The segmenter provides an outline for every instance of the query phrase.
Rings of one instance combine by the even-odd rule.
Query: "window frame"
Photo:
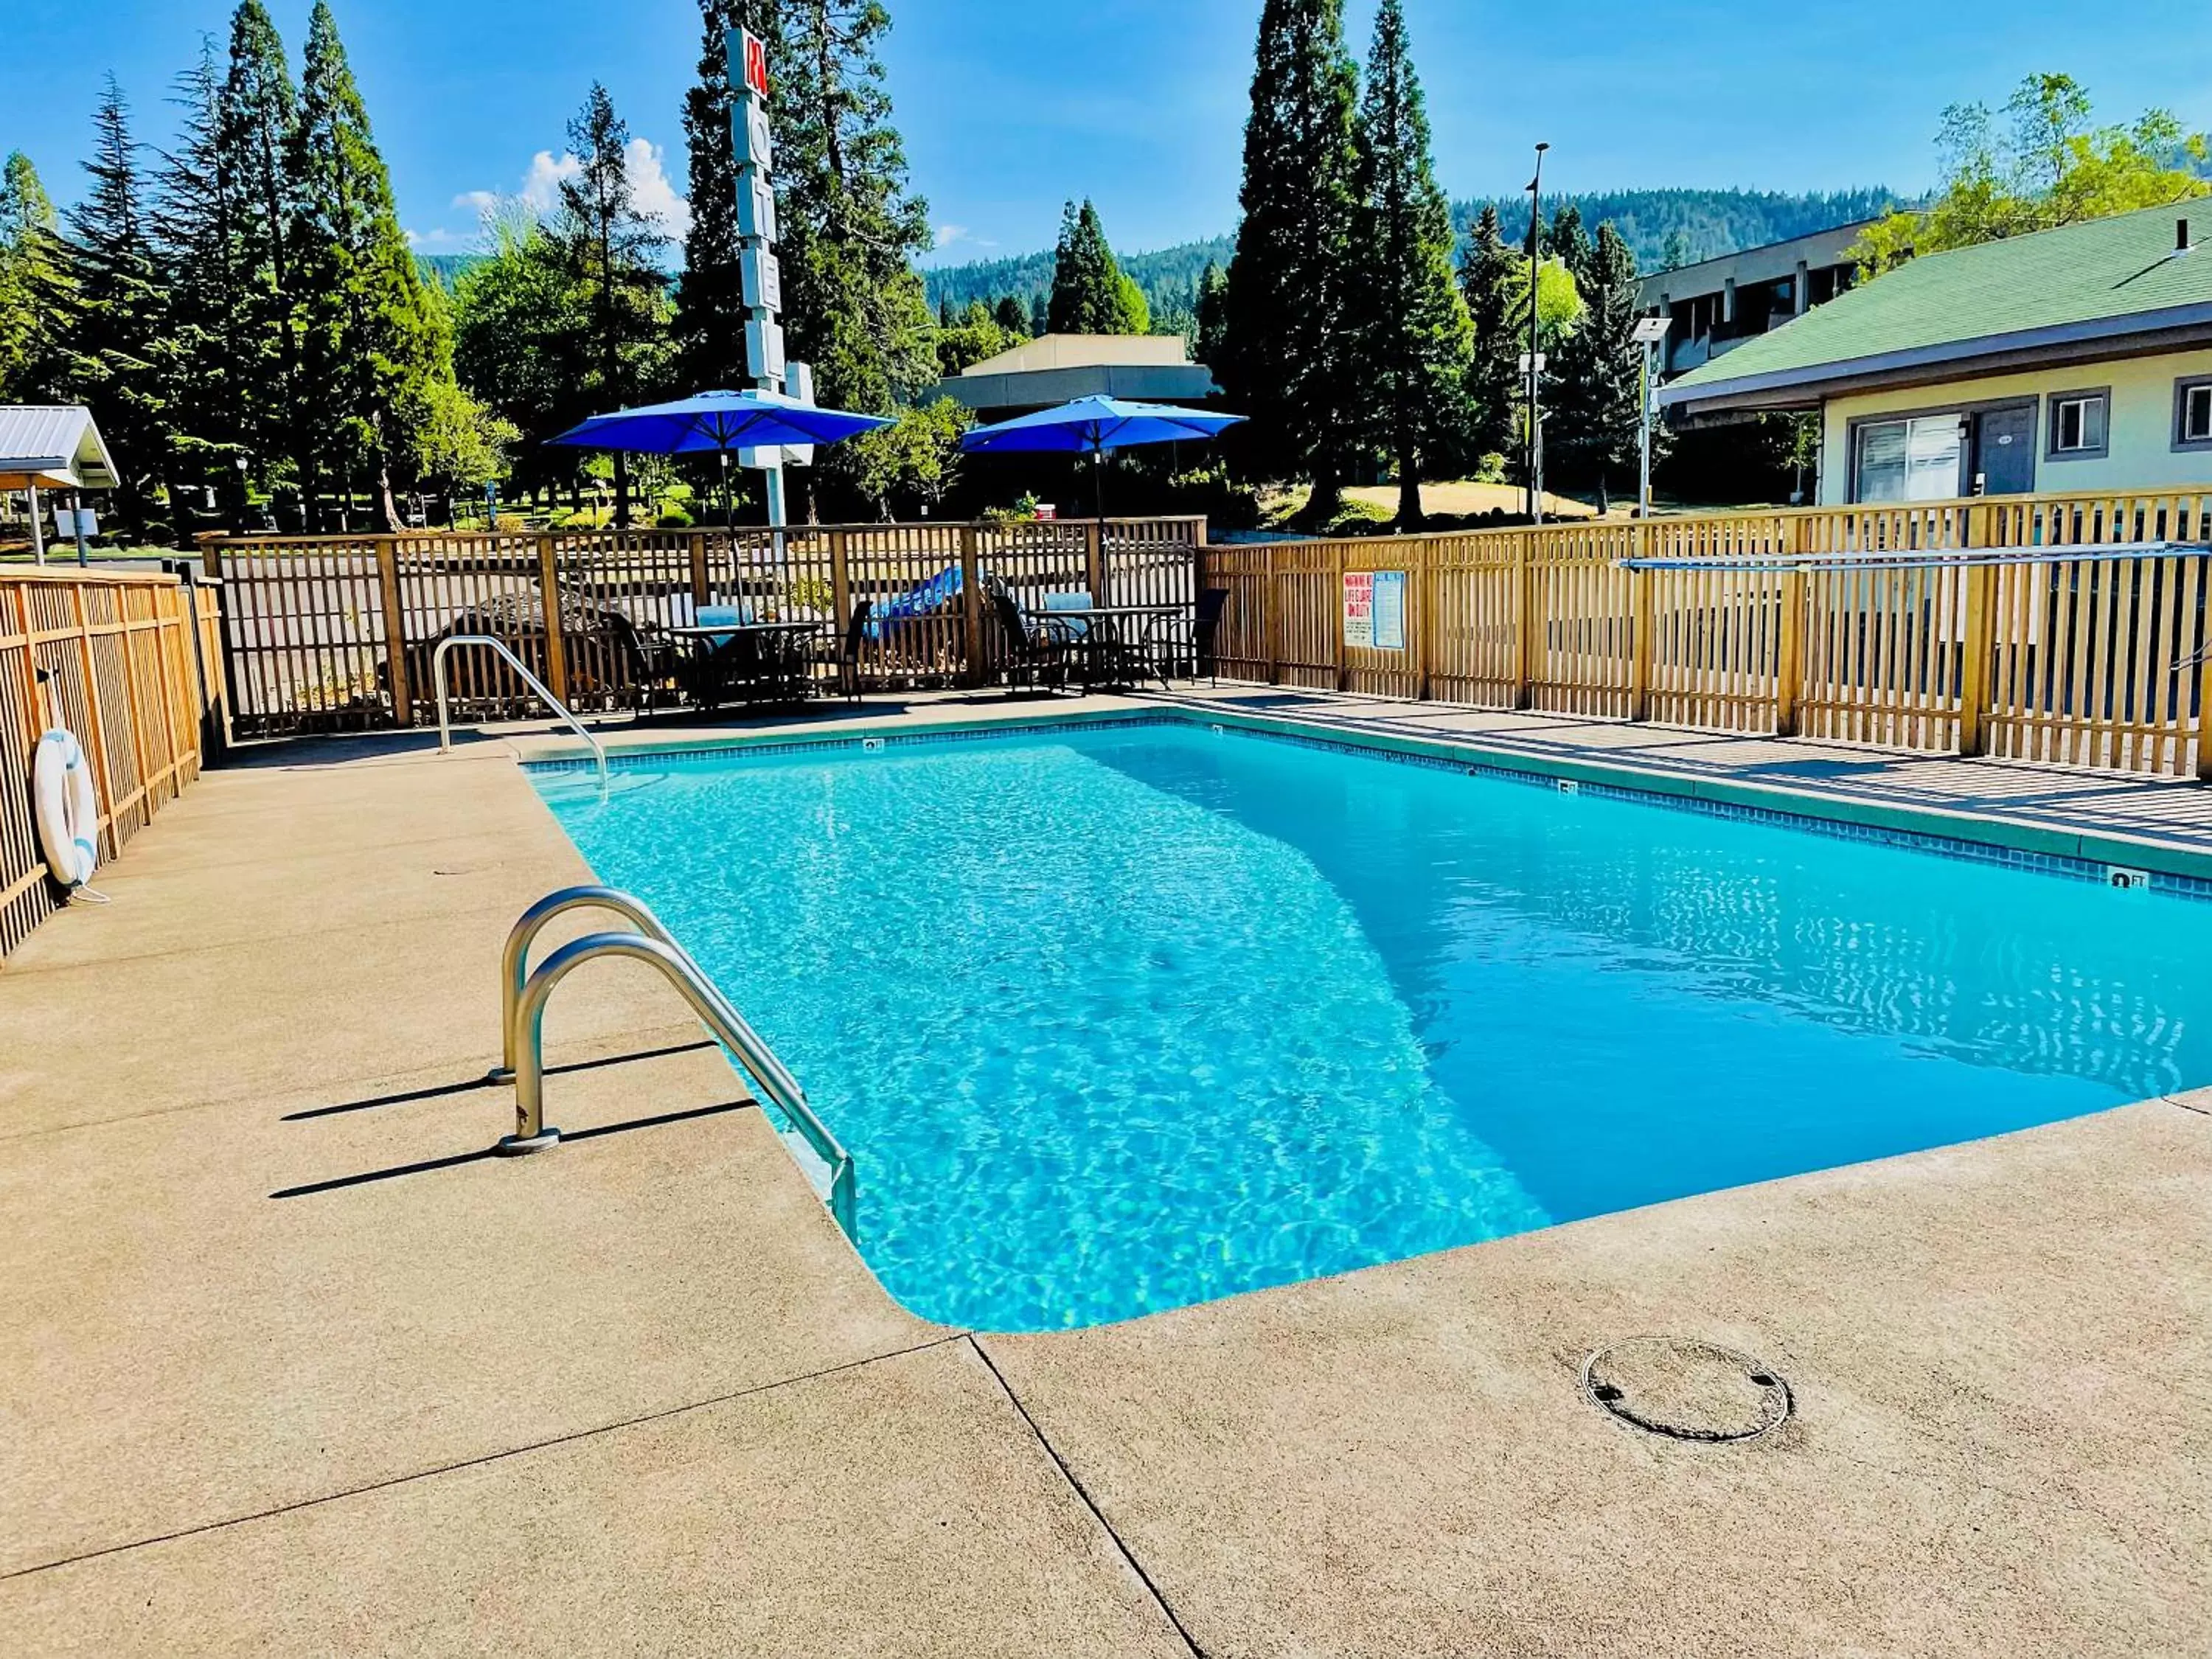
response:
[[[2212,452],[2212,374],[2182,376],[2175,380],[2172,451],[2178,453]],[[2192,396],[2199,392],[2206,395],[2208,426],[2204,436],[2191,438],[2187,434],[2186,418]]]
[[[2045,412],[2044,459],[2051,461],[2076,461],[2109,459],[2112,438],[2112,407],[2111,386],[2071,388],[2047,394]],[[2069,404],[2093,402],[2101,405],[2102,428],[2100,442],[2094,446],[2060,447],[2061,409]]]

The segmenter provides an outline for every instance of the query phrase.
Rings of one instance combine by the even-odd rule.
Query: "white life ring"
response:
[[[35,750],[32,788],[36,826],[47,866],[55,880],[67,888],[81,887],[90,879],[97,866],[98,806],[90,769],[76,738],[65,728],[57,726],[43,733]]]

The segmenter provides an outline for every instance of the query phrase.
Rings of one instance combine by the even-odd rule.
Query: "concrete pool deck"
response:
[[[1704,1197],[1078,1334],[976,1337],[913,1319],[879,1288],[672,993],[629,963],[580,975],[549,1017],[550,1113],[574,1144],[515,1164],[482,1156],[512,1118],[508,1096],[477,1082],[497,1050],[498,949],[521,907],[586,872],[498,740],[440,759],[416,738],[273,749],[205,778],[100,877],[114,904],[65,910],[0,969],[0,1258],[12,1312],[0,1411],[0,1651],[957,1654],[2196,1653],[2212,1638],[2212,1096],[2151,1103],[2014,1136]],[[1875,790],[1877,765],[1933,800],[1993,800],[2080,833],[2212,848],[2207,793],[2188,787],[1459,710],[1487,744],[1554,757],[1620,743],[1867,769],[1802,786]],[[1680,1334],[1754,1354],[1789,1380],[1796,1414],[1756,1444],[1691,1446],[1636,1434],[1585,1401],[1577,1369],[1595,1347],[1644,1333]],[[1042,710],[959,698],[919,699],[899,719],[946,721]],[[1303,715],[1349,722],[1361,705],[1322,699]],[[1433,713],[1377,704],[1377,725]]]

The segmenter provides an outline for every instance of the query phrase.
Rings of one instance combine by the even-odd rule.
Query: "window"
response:
[[[1863,502],[1943,500],[1960,495],[1964,458],[1964,422],[1955,412],[1932,416],[1869,422],[1856,428],[1853,501]]]
[[[2102,457],[2107,453],[2109,390],[2104,389],[2054,393],[2050,401],[2049,457],[2057,459]]]
[[[2212,376],[2178,380],[2176,386],[2174,450],[2203,449],[2212,450]]]

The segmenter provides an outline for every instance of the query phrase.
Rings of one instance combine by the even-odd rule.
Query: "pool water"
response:
[[[986,1330],[1045,1330],[1110,1321],[1705,1191],[1988,1135],[2105,1109],[2212,1077],[2212,1042],[2191,1019],[2212,1003],[2212,904],[1936,855],[1174,723],[765,756],[681,758],[619,771],[606,802],[581,774],[540,772],[537,785],[601,878],[643,897],[781,1054],[858,1165],[860,1249],[891,1291],[920,1316]]]

